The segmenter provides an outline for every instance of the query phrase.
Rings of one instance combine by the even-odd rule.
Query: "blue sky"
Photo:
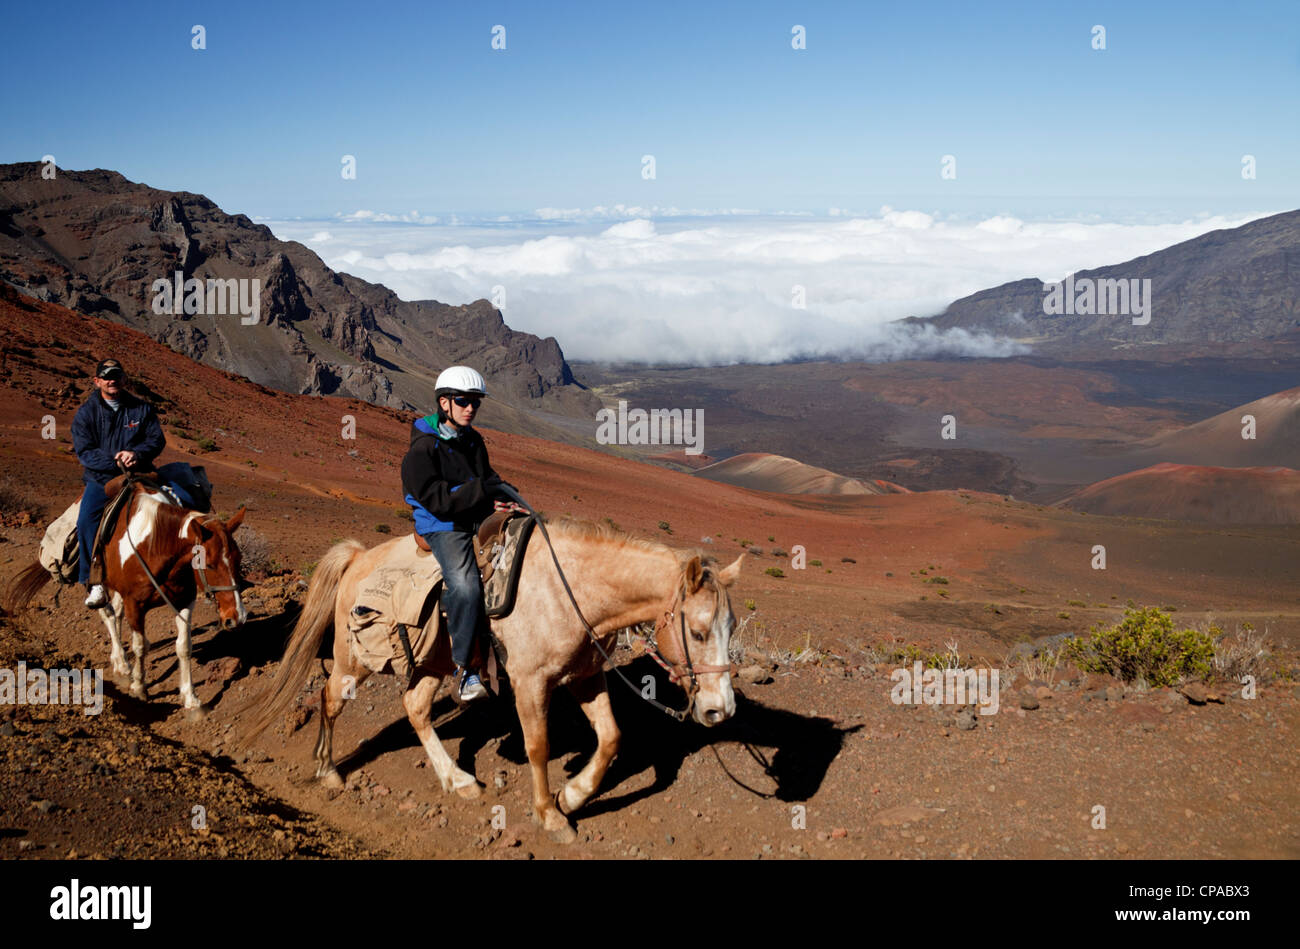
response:
[[[1300,3],[970,3],[426,3],[91,3],[7,5],[0,45],[4,119],[0,161],[33,160],[52,153],[64,168],[107,167],[160,188],[204,192],[226,210],[271,219],[332,217],[365,209],[383,213],[474,216],[624,204],[646,208],[877,211],[882,204],[932,213],[1009,214],[1031,219],[1094,215],[1104,220],[1273,211],[1300,206]],[[1243,154],[1257,156],[1258,180],[1241,180]],[[940,158],[956,156],[957,180],[940,180]],[[357,180],[339,176],[343,154],[357,156]],[[794,24],[807,27],[807,50],[790,49]],[[1105,25],[1107,50],[1091,49],[1092,25]],[[205,51],[189,46],[193,24],[207,28]],[[495,24],[506,26],[506,51],[490,48]],[[644,154],[656,156],[656,180],[640,177]]]

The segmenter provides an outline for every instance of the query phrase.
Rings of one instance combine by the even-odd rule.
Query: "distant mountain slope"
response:
[[[1222,524],[1300,524],[1300,471],[1284,467],[1229,468],[1164,463],[1105,480],[1089,486],[1059,502],[1060,506],[1092,514],[1154,518]]]
[[[1234,229],[1217,230],[1134,260],[1074,274],[1076,284],[1081,279],[1151,279],[1151,323],[1137,327],[1128,316],[1071,314],[1045,315],[1042,278],[1024,279],[979,292],[953,302],[941,315],[922,319],[911,318],[905,322],[930,324],[945,329],[959,327],[1036,341],[1049,350],[1056,344],[1090,343],[1118,347],[1158,343],[1210,344],[1246,343],[1277,339],[1300,340],[1300,210],[1263,218]]]
[[[557,415],[593,418],[599,401],[576,382],[556,340],[511,330],[487,300],[456,307],[431,301],[405,302],[382,286],[329,270],[315,253],[297,242],[284,242],[243,215],[228,215],[203,195],[163,191],[129,181],[115,171],[58,171],[55,180],[42,179],[40,163],[0,165],[0,278],[29,295],[137,328],[194,360],[241,375],[270,388],[296,393],[352,395],[374,404],[396,408],[431,407],[434,377],[445,366],[464,361],[484,371],[492,396],[517,407],[539,408]],[[260,317],[257,325],[243,325],[238,315],[154,313],[154,280],[172,280],[178,270],[184,279],[260,279]]]
[[[695,476],[751,489],[775,493],[838,495],[852,494],[873,495],[896,493],[910,493],[904,488],[886,481],[873,480],[869,481],[842,476],[828,470],[803,463],[791,458],[766,453],[753,452],[737,455],[692,472]]]
[[[1300,386],[1261,398],[1184,428],[1163,434],[1139,443],[1136,454],[1178,463],[1238,467],[1282,466],[1300,469]],[[1243,438],[1245,416],[1254,418],[1254,438]]]

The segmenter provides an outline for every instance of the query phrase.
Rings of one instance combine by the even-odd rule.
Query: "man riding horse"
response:
[[[487,395],[483,376],[470,367],[455,366],[442,371],[435,383],[438,412],[413,421],[410,446],[401,466],[402,484],[406,503],[412,507],[416,531],[428,543],[441,568],[443,579],[442,604],[446,611],[461,701],[471,701],[488,695],[475,668],[470,668],[476,638],[486,631],[487,622],[482,583],[475,559],[473,536],[480,523],[496,510],[522,508],[497,496],[503,479],[492,469],[483,437],[471,426],[483,398]]]
[[[77,529],[79,545],[79,581],[89,589],[84,605],[95,610],[106,606],[108,600],[103,584],[90,585],[92,549],[101,516],[107,504],[104,485],[120,473],[119,462],[130,472],[148,471],[165,446],[165,438],[153,406],[124,389],[125,377],[121,366],[115,359],[105,359],[96,368],[94,383],[97,393],[77,409],[71,428],[74,450],[83,467],[84,490],[78,516]]]

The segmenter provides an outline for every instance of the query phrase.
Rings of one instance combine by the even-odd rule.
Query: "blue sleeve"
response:
[[[151,463],[162,451],[165,446],[165,437],[163,433],[155,409],[151,405],[146,407],[145,418],[142,423],[143,439],[138,446],[134,449],[143,461]]]

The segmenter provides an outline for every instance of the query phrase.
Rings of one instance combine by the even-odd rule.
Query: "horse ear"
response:
[[[233,533],[239,527],[242,522],[246,512],[246,506],[241,506],[235,515],[227,522],[226,527],[228,532]]]
[[[684,584],[687,595],[693,594],[701,587],[703,580],[703,566],[700,556],[695,555],[686,564],[683,572]]]
[[[719,584],[724,587],[729,587],[738,579],[742,562],[745,556],[745,552],[742,552],[734,562],[717,574]]]

